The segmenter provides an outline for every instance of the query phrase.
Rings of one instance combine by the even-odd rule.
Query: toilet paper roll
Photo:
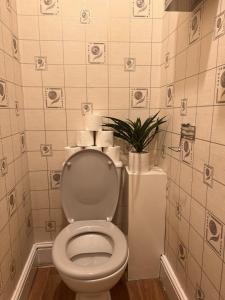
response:
[[[85,149],[91,149],[95,150],[100,151],[102,152],[102,148],[98,146],[87,146],[89,147],[85,147]]]
[[[82,148],[80,147],[74,147],[66,146],[68,147],[64,147],[65,151],[65,160],[69,159],[69,157],[73,155],[73,154],[78,152],[82,150]]]
[[[103,149],[104,153],[108,155],[114,162],[119,162],[120,160],[120,146],[115,146],[113,147],[107,147]]]
[[[112,147],[113,145],[113,131],[98,131],[96,134],[96,143],[95,141],[96,146],[105,147]]]
[[[86,114],[84,117],[84,126],[85,130],[96,131],[102,130],[102,116],[91,114]]]
[[[91,131],[77,131],[76,136],[76,145],[81,147],[92,146],[94,145],[94,133]]]

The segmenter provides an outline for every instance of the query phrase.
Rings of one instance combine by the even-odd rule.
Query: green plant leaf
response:
[[[145,148],[149,145],[160,130],[159,129],[160,125],[166,122],[165,117],[158,118],[159,111],[152,116],[146,119],[143,124],[140,118],[138,118],[134,121],[129,119],[125,121],[116,118],[110,117],[105,117],[112,121],[112,123],[105,123],[103,126],[107,127],[113,130],[115,136],[129,143],[134,150],[139,153],[144,151]]]

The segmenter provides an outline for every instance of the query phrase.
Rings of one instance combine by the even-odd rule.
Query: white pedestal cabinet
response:
[[[127,190],[126,194],[128,205],[128,242],[130,255],[128,265],[128,280],[134,280],[148,278],[155,278],[159,277],[160,261],[160,257],[164,252],[165,223],[166,205],[166,192],[167,176],[165,172],[158,168],[153,168],[152,170],[140,175],[130,173],[128,169],[126,169],[126,183],[125,185]]]

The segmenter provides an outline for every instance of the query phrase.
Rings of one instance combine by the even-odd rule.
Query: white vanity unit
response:
[[[148,172],[140,174],[133,174],[126,168],[126,185],[125,185],[128,204],[128,237],[129,251],[128,274],[128,280],[135,280],[147,278],[159,278],[160,262],[160,257],[164,252],[165,223],[166,205],[166,196],[167,174],[161,169],[156,167]]]

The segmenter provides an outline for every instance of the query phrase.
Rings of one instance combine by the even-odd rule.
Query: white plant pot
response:
[[[144,173],[149,171],[150,167],[150,157],[149,152],[138,153],[136,152],[129,152],[129,163],[128,167],[130,172],[135,173]]]

